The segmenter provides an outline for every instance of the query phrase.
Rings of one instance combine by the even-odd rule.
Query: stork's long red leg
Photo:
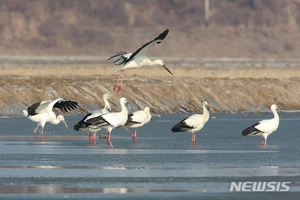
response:
[[[36,141],[36,130],[38,129],[39,125],[38,125],[34,131],[35,139]]]
[[[113,91],[115,91],[116,87],[117,88],[119,82],[120,76],[121,78],[122,71],[121,71],[118,78],[117,82],[114,87]]]
[[[134,136],[124,125],[123,128],[127,130],[132,136],[133,140],[134,143],[135,139]]]
[[[122,71],[122,75],[120,85],[118,89],[118,93],[120,91],[122,84],[124,75],[126,71],[130,69],[131,68],[128,68]]]
[[[191,140],[192,144],[193,147],[195,145],[196,146],[195,138],[196,134],[197,133],[193,133],[192,136]]]
[[[113,147],[113,146],[111,142],[110,135],[111,137],[111,131],[110,133],[109,131],[107,140],[108,142],[108,149],[110,144],[112,149]]]
[[[118,92],[119,92],[121,88],[124,75],[126,70],[124,71],[122,71],[122,76],[119,88],[118,87]]]
[[[91,136],[88,129],[87,133],[89,140],[91,146],[92,144],[91,140]]]
[[[41,136],[42,134],[42,139],[44,142],[44,138],[43,133],[44,127],[42,127]]]
[[[95,132],[94,135],[94,145],[96,145],[96,136],[97,132]]]
[[[134,141],[136,144],[137,140],[137,128],[135,128]]]

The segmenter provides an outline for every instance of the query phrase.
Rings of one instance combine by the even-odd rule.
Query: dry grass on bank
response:
[[[166,57],[162,58],[173,73],[175,77],[200,78],[205,78],[209,77],[214,78],[246,78],[250,77],[255,78],[262,78],[266,77],[271,78],[284,79],[294,77],[300,77],[300,59],[296,58],[283,59],[277,58],[270,59],[256,58],[183,58],[177,58]],[[67,76],[72,75],[76,76],[87,75],[94,75],[109,76],[114,75],[119,76],[115,72],[119,67],[107,61],[107,57],[75,56],[44,56],[0,56],[0,75],[5,76],[10,76],[14,75],[21,76],[39,76],[52,75]],[[144,67],[127,71],[126,74],[129,75],[171,77],[171,75],[165,70],[159,66],[153,67],[144,66]],[[291,66],[289,67],[279,67],[281,66]]]
[[[284,79],[294,77],[300,77],[300,68],[279,68],[235,67],[178,67],[174,66],[168,68],[171,70],[175,77],[200,78],[210,77],[215,78],[244,78],[248,77],[259,78],[266,77],[271,78]],[[54,75],[63,76],[74,75],[78,76],[83,75],[99,75],[104,76],[117,75],[119,74],[114,71],[118,69],[118,66],[110,65],[90,65],[65,64],[61,65],[55,65],[33,66],[0,66],[0,74],[3,76],[9,76],[13,75],[22,76],[37,76]],[[172,76],[158,65],[157,67],[144,67],[137,69],[130,70],[125,73],[128,75],[153,76],[169,77]]]

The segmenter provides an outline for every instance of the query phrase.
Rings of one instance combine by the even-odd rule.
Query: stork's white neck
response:
[[[149,118],[149,115],[151,118],[151,112],[150,114],[149,110],[145,110],[145,112]]]
[[[164,62],[161,60],[155,60],[151,61],[150,59],[146,58],[143,63],[143,65],[153,66],[158,65],[164,65],[162,63]]]
[[[61,118],[59,114],[55,119],[51,120],[50,123],[56,125],[60,123],[61,122]]]
[[[123,102],[119,104],[121,105],[121,112],[127,115],[128,115],[128,111],[125,104]]]
[[[144,109],[144,113],[145,112],[147,116],[147,120],[149,120],[150,122],[151,118],[151,114],[149,109]]]
[[[209,119],[209,114],[208,110],[205,105],[204,103],[203,105],[203,115],[206,121]]]
[[[102,110],[102,114],[103,112],[105,114],[110,112],[111,108],[109,103],[107,99],[104,99],[104,102],[105,106]]]
[[[271,109],[274,115],[274,119],[279,121],[279,116],[276,110],[277,109],[272,109],[274,108]]]

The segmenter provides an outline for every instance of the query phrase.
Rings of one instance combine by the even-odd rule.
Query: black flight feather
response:
[[[62,100],[58,101],[57,103],[55,103],[53,107],[56,108],[58,108],[65,112],[71,111],[72,110],[76,108],[78,108],[79,104],[77,102],[69,100]]]
[[[107,59],[110,60],[121,55],[124,55],[128,53],[125,51],[121,51],[115,55],[110,57],[110,58]],[[122,57],[126,59],[126,57],[122,56]]]
[[[137,124],[141,124],[141,122],[133,121],[133,117],[132,119],[133,114],[132,113],[128,115],[128,119],[125,125],[126,126]]]
[[[190,126],[185,123],[185,121],[188,117],[184,119],[180,122],[172,127],[171,131],[174,132],[184,132],[188,130],[194,128]]]
[[[167,35],[169,31],[169,29],[167,29],[157,37],[153,40],[155,41],[156,40],[163,40]],[[160,42],[157,42],[158,45],[161,41],[158,41]]]
[[[261,131],[256,128],[255,127],[261,123],[258,122],[242,131],[241,135],[242,134],[244,136],[246,136],[250,134],[250,135],[254,135],[263,132]]]
[[[99,116],[86,120],[87,123],[91,125],[101,125],[99,126],[103,125],[107,125],[105,124],[110,125],[112,125],[100,115],[101,116]]]
[[[166,37],[169,31],[169,29],[166,29],[166,30],[153,40],[145,44],[133,53],[124,63],[124,64],[128,62],[132,59],[133,59],[135,55],[136,55],[145,47],[149,44],[156,40],[160,40],[156,43],[158,44]]]
[[[91,113],[88,114],[80,121],[78,123],[74,125],[74,130],[79,131],[77,130],[83,129],[88,127],[88,124],[84,121],[88,118],[87,117],[91,115]]]
[[[34,116],[33,115],[39,114],[35,112],[38,107],[39,107],[41,102],[39,102],[34,104],[29,107],[28,107],[27,111],[28,109],[28,116],[30,115]]]

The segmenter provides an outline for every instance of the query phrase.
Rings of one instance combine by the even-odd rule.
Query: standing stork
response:
[[[145,107],[144,110],[134,112],[128,115],[128,119],[126,123],[123,127],[132,135],[133,141],[133,142],[137,142],[136,136],[137,128],[141,127],[146,124],[151,120],[151,116],[150,109],[149,107]],[[134,135],[125,127],[135,128],[135,133]]]
[[[203,127],[208,120],[209,118],[209,114],[206,101],[204,101],[203,104],[203,114],[197,114],[191,115],[191,116],[184,119],[180,122],[172,127],[171,131],[174,132],[191,132],[192,134],[191,143],[192,141],[192,146],[194,145],[196,146],[195,138],[196,136],[196,132],[203,128]]]
[[[110,138],[112,129],[117,128],[124,125],[126,122],[128,118],[128,111],[126,107],[126,105],[131,109],[126,98],[122,97],[120,100],[121,110],[121,112],[115,112],[99,115],[85,120],[86,125],[84,125],[89,127],[89,129],[96,129],[94,130],[105,128],[108,132],[108,139],[107,137],[108,145],[108,149],[110,145],[113,149],[113,146]]]
[[[58,115],[56,118],[56,114],[53,112],[53,108],[58,108],[65,112],[71,111],[72,110],[79,107],[77,106],[79,105],[77,102],[64,99],[60,98],[53,101],[49,100],[47,100],[40,102],[34,104],[30,106],[27,110],[23,110],[23,114],[30,120],[38,123],[38,125],[34,131],[35,139],[36,141],[36,131],[40,125],[42,128],[41,134],[44,142],[43,130],[46,123],[46,122],[50,122],[52,124],[56,125],[60,123],[60,121],[62,121],[68,130],[69,130],[64,118],[62,115]]]
[[[262,145],[266,145],[268,135],[277,130],[277,129],[279,125],[279,116],[276,110],[279,110],[278,106],[275,104],[274,103],[271,107],[271,111],[273,112],[275,118],[267,120],[262,120],[249,127],[242,131],[242,135],[245,136],[249,135],[256,136],[263,136]]]
[[[148,51],[153,45],[161,43],[161,42],[167,35],[170,29],[166,29],[166,30],[153,40],[145,44],[133,53],[131,53],[121,52],[116,55],[109,58],[108,60],[112,60],[112,62],[116,65],[123,65],[115,72],[120,72],[117,83],[114,87],[114,91],[115,91],[118,85],[121,76],[121,80],[120,85],[118,89],[118,93],[120,90],[122,85],[123,77],[125,73],[127,70],[141,67],[145,65],[152,66],[159,65],[163,67],[165,69],[172,75],[174,75],[172,73],[166,66],[162,60],[156,60],[152,61],[145,55]]]
[[[103,97],[103,99],[105,107],[102,109],[98,110],[94,110],[83,117],[83,119],[76,124],[74,126],[74,130],[79,131],[87,131],[87,133],[89,140],[89,141],[92,146],[91,137],[91,133],[89,132],[94,132],[94,136],[93,134],[94,140],[94,145],[96,145],[96,136],[97,132],[101,130],[101,128],[97,128],[91,127],[89,125],[86,121],[92,118],[99,116],[103,114],[109,113],[111,112],[111,108],[110,103],[111,103],[115,106],[117,105],[113,102],[108,94],[104,94]]]

